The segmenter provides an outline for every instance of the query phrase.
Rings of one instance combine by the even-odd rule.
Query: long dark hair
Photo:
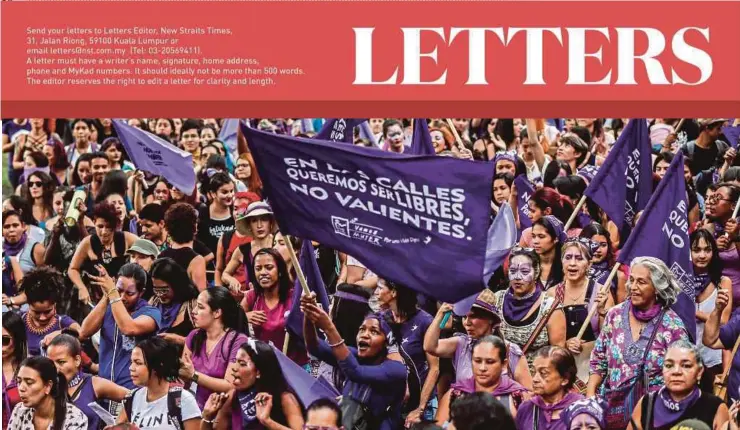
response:
[[[137,344],[136,347],[140,349],[144,358],[145,363],[151,377],[155,372],[159,380],[164,379],[170,381],[177,379],[180,366],[180,357],[177,346],[160,337],[154,336]]]
[[[558,284],[563,281],[564,272],[562,262],[562,247],[563,243],[560,243],[553,226],[545,217],[532,224],[535,225],[539,225],[545,228],[548,235],[552,238],[553,242],[558,241],[554,248],[554,255],[549,277],[546,281],[545,287],[550,287]]]
[[[241,345],[241,349],[245,351],[249,356],[255,367],[260,373],[261,377],[256,379],[255,386],[256,392],[267,392],[272,396],[274,405],[271,412],[271,418],[275,421],[286,426],[287,421],[282,408],[279,403],[284,392],[290,391],[286,382],[273,347],[263,341],[255,340],[251,340]]]
[[[92,159],[94,158],[92,153],[87,153],[80,155],[76,161],[73,169],[71,178],[70,185],[74,186],[78,186],[85,185],[79,176],[78,171],[79,166],[82,162],[86,162],[91,164]]]
[[[236,333],[232,339],[232,343],[238,333],[247,333],[247,319],[244,312],[228,289],[224,287],[216,286],[205,290],[208,296],[207,301],[211,311],[222,310],[222,315],[221,319],[226,331],[232,330]],[[192,351],[194,355],[198,355],[206,340],[206,333],[205,329],[197,329],[197,333],[193,337]],[[222,342],[222,349],[226,343]]]
[[[712,257],[707,269],[708,274],[712,283],[714,283],[717,288],[719,288],[721,280],[723,268],[723,261],[720,259],[718,247],[715,239],[709,231],[705,229],[696,229],[690,236],[690,243],[692,248],[700,239],[704,239],[711,248],[712,250]]]
[[[359,328],[365,317],[371,310],[368,303],[371,295],[368,290],[358,285],[344,283],[337,286],[337,294],[333,298],[333,302],[330,314],[331,319],[340,335],[348,347],[356,347]],[[340,392],[343,386],[345,378],[341,372],[334,371],[333,374],[333,384]],[[356,296],[356,299],[344,298],[338,295],[349,295]]]
[[[36,371],[44,383],[51,382],[52,384],[50,395],[54,400],[55,412],[54,410],[53,429],[63,429],[66,415],[67,397],[67,381],[63,374],[58,372],[53,361],[46,357],[34,356],[24,360],[20,367],[28,367]]]
[[[31,197],[30,190],[30,182],[31,178],[36,177],[42,182],[42,197],[44,210],[53,216],[54,212],[53,207],[53,197],[56,186],[56,180],[54,179],[48,174],[42,171],[35,171],[26,178],[26,183],[22,188],[22,193],[25,200],[32,203],[34,199]],[[44,221],[43,219],[38,221]]]
[[[278,270],[278,290],[279,300],[282,304],[287,301],[292,287],[286,263],[285,261],[278,251],[272,248],[262,248],[254,255],[253,262],[261,255],[269,255],[273,257]],[[259,282],[255,282],[254,284],[255,293],[258,295],[264,295],[264,289],[260,286]]]
[[[399,314],[408,319],[412,317],[418,313],[418,301],[416,292],[406,287],[391,281],[385,281],[388,288],[396,292],[396,304]]]
[[[604,236],[606,238],[607,246],[607,253],[606,260],[610,268],[614,266],[616,258],[614,254],[614,250],[609,232],[601,224],[594,222],[584,227],[579,236],[582,238],[592,239],[596,235]]]
[[[13,312],[8,312],[2,315],[2,326],[9,334],[13,340],[14,348],[13,357],[13,361],[16,366],[15,375],[17,375],[19,365],[28,354],[27,349],[27,338],[26,329],[22,319],[19,315]]]
[[[151,270],[151,277],[165,282],[171,287],[174,292],[174,301],[180,303],[185,303],[191,300],[196,299],[199,293],[196,287],[185,270],[172,259],[167,257],[154,260]]]

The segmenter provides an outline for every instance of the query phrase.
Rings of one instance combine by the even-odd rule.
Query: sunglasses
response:
[[[8,336],[2,336],[2,346],[8,346],[10,345],[12,341],[12,337]]]
[[[43,186],[43,182],[39,181],[29,181],[28,184],[29,184],[29,188],[33,188],[35,187],[42,188]]]

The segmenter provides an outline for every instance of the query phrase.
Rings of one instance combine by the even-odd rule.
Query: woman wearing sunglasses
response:
[[[53,204],[54,192],[57,184],[51,176],[43,171],[35,171],[28,175],[26,186],[22,188],[22,195],[27,201],[32,203],[32,209],[34,218],[38,221],[40,228],[46,228],[46,222],[54,216]]]
[[[259,430],[302,430],[304,422],[300,403],[294,394],[289,390],[272,347],[267,343],[251,339],[242,344],[237,352],[235,364],[227,378],[233,381],[234,389],[226,393],[212,393],[203,409],[203,420],[201,428]]]
[[[159,336],[179,345],[184,345],[185,339],[194,328],[192,317],[193,311],[197,305],[198,290],[188,276],[187,272],[173,260],[169,258],[162,258],[155,261],[152,266],[151,274],[154,296],[150,299],[149,304],[159,309],[162,316],[158,332]]]
[[[2,315],[2,345],[3,401],[2,428],[7,428],[9,417],[12,410],[20,401],[17,384],[17,376],[20,365],[24,358],[28,355],[26,339],[26,331],[21,317],[11,311]]]

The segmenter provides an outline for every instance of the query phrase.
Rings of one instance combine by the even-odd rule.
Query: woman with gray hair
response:
[[[643,394],[656,391],[664,384],[662,369],[666,351],[671,344],[680,340],[689,340],[684,324],[680,318],[670,307],[677,299],[680,288],[669,268],[661,260],[651,257],[639,257],[632,260],[627,287],[629,293],[627,300],[608,311],[591,355],[587,393],[589,397],[597,395],[603,396],[607,402],[606,417],[608,429],[623,429],[627,427],[633,412]]]

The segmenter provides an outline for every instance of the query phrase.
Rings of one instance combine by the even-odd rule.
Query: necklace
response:
[[[26,314],[25,319],[26,321],[26,325],[29,330],[35,334],[43,334],[48,331],[48,327],[52,327],[56,324],[57,318],[56,314],[45,327],[40,327],[30,318],[29,314]]]
[[[213,350],[216,346],[226,334],[227,332],[228,331],[224,331],[215,341],[211,347],[209,351],[207,347],[207,354],[210,355],[213,351]]]
[[[568,294],[568,297],[572,304],[576,304],[580,301],[583,296],[584,298],[587,288],[584,287],[582,292],[580,293],[576,296],[572,296]]]

